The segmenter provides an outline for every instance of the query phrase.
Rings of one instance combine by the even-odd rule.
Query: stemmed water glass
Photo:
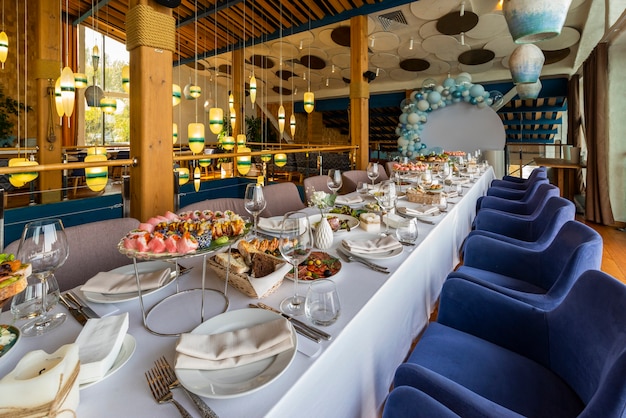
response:
[[[395,183],[391,180],[386,180],[381,183],[379,190],[375,193],[375,197],[378,203],[382,210],[382,215],[387,214],[387,222],[385,222],[385,231],[380,235],[386,236],[390,234],[389,229],[389,216],[391,212],[395,207],[397,200],[397,196]]]
[[[337,193],[342,186],[342,178],[341,171],[337,169],[330,169],[328,172],[327,187],[331,190],[333,194],[337,194]]]
[[[372,185],[374,185],[374,181],[379,177],[379,167],[378,163],[372,162],[371,161],[368,165],[366,170],[368,178],[372,181]]]
[[[314,241],[308,217],[305,212],[296,211],[285,213],[282,223],[282,229],[279,244],[279,250],[282,255],[293,267],[294,295],[283,300],[280,306],[282,312],[288,315],[297,316],[304,313],[305,305],[305,297],[298,294],[298,270],[300,263],[306,260],[310,254],[314,244]]]
[[[245,209],[252,215],[254,220],[253,231],[254,236],[257,236],[257,219],[259,214],[265,209],[266,205],[266,201],[263,192],[263,185],[256,183],[251,183],[246,186],[244,201]]]
[[[22,328],[22,333],[26,336],[41,335],[55,328],[64,322],[66,317],[65,313],[47,314],[58,302],[59,295],[58,288],[49,294],[49,287],[57,283],[53,272],[64,264],[69,254],[69,249],[67,239],[61,219],[48,219],[28,223],[24,228],[17,253],[17,258],[26,263],[30,263],[32,267],[32,273],[41,283],[42,288],[41,297],[41,312],[39,316],[25,324]]]

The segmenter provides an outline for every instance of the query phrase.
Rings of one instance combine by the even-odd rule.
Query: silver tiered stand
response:
[[[189,254],[162,254],[139,253],[135,251],[127,250],[123,247],[122,242],[118,245],[119,251],[132,259],[135,273],[135,278],[137,283],[138,293],[144,328],[152,334],[160,336],[179,336],[183,333],[190,332],[191,329],[173,333],[166,333],[157,331],[151,328],[149,324],[149,319],[150,315],[158,310],[160,306],[174,299],[190,293],[201,291],[200,323],[205,322],[205,293],[210,292],[214,293],[222,297],[224,301],[224,308],[220,313],[226,312],[229,306],[229,300],[227,296],[229,273],[230,268],[229,264],[226,269],[226,279],[223,291],[215,289],[206,289],[205,285],[206,275],[206,260],[208,256],[212,256],[226,249],[230,253],[232,249],[232,245],[246,235],[233,237],[228,243],[216,248],[201,249]],[[141,290],[139,277],[138,260],[143,261],[152,261],[156,260],[160,261],[173,262],[176,268],[176,292],[164,298],[159,301],[146,312],[143,297],[143,291]],[[179,283],[180,271],[179,260],[184,259],[194,258],[197,257],[203,257],[202,270],[202,281],[201,288],[196,288],[183,290],[179,290]]]

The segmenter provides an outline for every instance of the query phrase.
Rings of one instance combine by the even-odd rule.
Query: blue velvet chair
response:
[[[547,179],[547,168],[542,166],[534,169],[531,173],[527,179],[507,175],[500,179],[496,179],[492,180],[490,186],[495,187],[504,187],[521,190],[525,189],[531,184],[538,179]]]
[[[532,194],[528,195],[525,199],[519,200],[511,200],[494,196],[482,196],[477,202],[477,212],[481,210],[490,208],[512,213],[527,215],[532,213],[545,204],[550,197],[561,195],[558,187],[550,184],[540,184]]]
[[[575,218],[575,205],[569,200],[559,197],[551,197],[539,211],[530,215],[516,215],[494,210],[486,209],[479,212],[474,221],[474,230],[469,233],[468,237],[479,235],[486,236],[511,243],[520,247],[540,249],[545,248],[553,239],[564,223]]]
[[[401,386],[392,390],[385,403],[382,418],[413,418],[421,417],[444,418],[459,418],[459,416],[430,396],[419,390],[409,386]]]
[[[542,249],[522,248],[510,243],[489,237],[477,235],[468,238],[466,242],[463,265],[449,274],[448,278],[456,277],[471,281],[499,292],[542,308],[547,309],[560,303],[580,275],[585,271],[591,269],[600,269],[602,257],[602,238],[595,230],[578,221],[568,221],[560,229],[548,246]]]
[[[549,184],[549,180],[542,178],[535,178],[535,180],[528,184],[526,188],[522,189],[518,189],[506,187],[498,186],[490,186],[487,191],[486,196],[493,196],[511,200],[527,200],[531,195],[535,193],[538,187],[542,184]]]
[[[406,362],[397,368],[394,381],[395,387],[408,386],[415,387],[460,416],[468,418],[479,417],[624,417],[626,407],[626,286],[603,272],[591,270],[584,273],[561,304],[549,311],[542,310],[474,283],[457,279],[445,281],[442,293],[438,321],[430,324]],[[417,403],[412,405],[418,413],[422,404]]]

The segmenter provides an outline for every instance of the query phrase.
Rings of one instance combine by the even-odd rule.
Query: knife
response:
[[[321,330],[311,326],[276,309],[269,306],[263,303],[258,302],[258,306],[263,309],[265,309],[279,314],[287,319],[293,323],[325,340],[329,341],[333,338],[331,335]]]
[[[85,325],[89,318],[79,310],[76,308],[70,305],[66,299],[65,299],[64,295],[60,294],[59,297],[60,302],[62,303],[69,312],[81,325]]]
[[[317,343],[321,343],[321,338],[315,334],[308,330],[303,328],[300,326],[294,323],[292,323],[293,326],[297,333],[301,334],[301,335],[314,341]],[[250,303],[248,306],[252,308],[264,309],[258,305]]]
[[[384,273],[389,273],[386,266],[379,265],[363,258],[356,256],[352,253],[348,254],[346,250],[341,247],[337,247],[338,254],[343,255],[342,258],[348,257],[348,262],[354,260],[363,264],[376,271]]]
[[[73,302],[83,314],[89,318],[100,318],[100,316],[85,302],[76,294],[72,291],[68,291],[66,294],[69,300]]]

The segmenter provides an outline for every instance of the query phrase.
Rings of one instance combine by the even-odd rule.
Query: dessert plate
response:
[[[79,389],[81,390],[100,382],[110,376],[118,370],[125,365],[132,356],[136,348],[136,341],[134,337],[127,333],[124,339],[119,353],[110,369],[107,372],[101,379],[91,382],[86,383],[79,385]]]

